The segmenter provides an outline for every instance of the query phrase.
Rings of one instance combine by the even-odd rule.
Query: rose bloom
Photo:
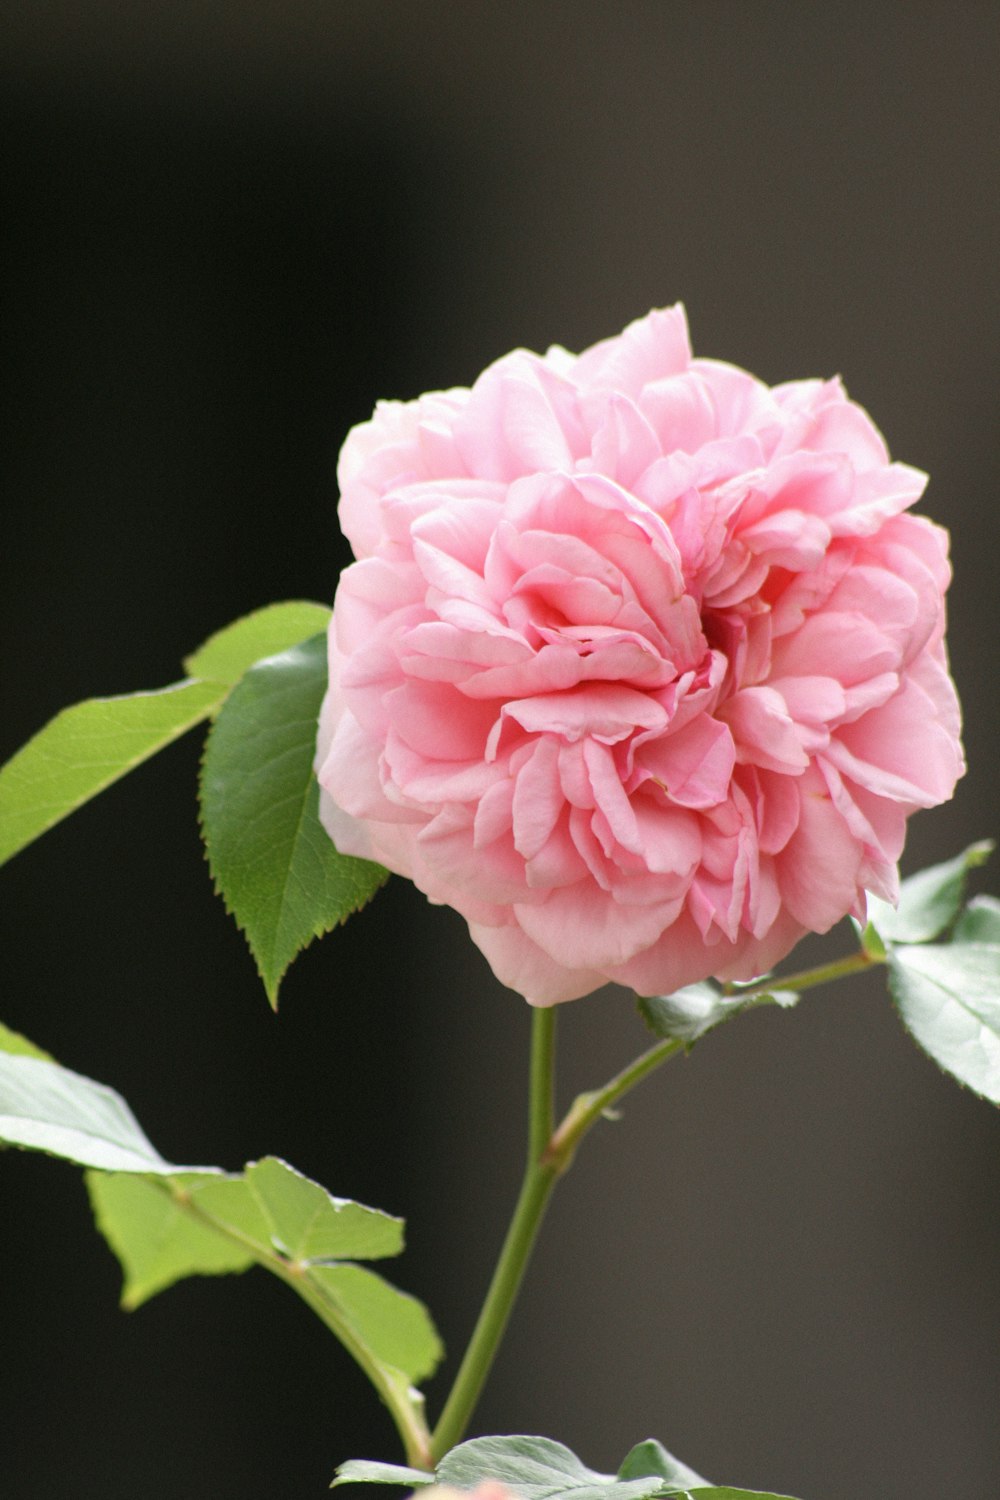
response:
[[[378,861],[461,913],[499,979],[539,1005],[567,1000],[613,980],[650,995],[705,978],[746,979],[770,969],[806,931],[823,932],[849,912],[863,920],[866,890],[893,902],[907,815],[948,798],[963,767],[959,709],[943,646],[948,534],[909,513],[927,477],[889,458],[881,435],[836,379],[768,386],[734,365],[692,357],[682,307],[653,312],[577,357],[556,346],[543,357],[519,350],[492,364],[471,387],[379,404],[372,419],[350,431],[339,461],[340,521],[357,559],[341,576],[330,631],[330,684],[321,715],[317,765],[323,822],[340,851]]]

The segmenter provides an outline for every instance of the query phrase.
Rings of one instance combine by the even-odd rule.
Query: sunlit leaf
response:
[[[214,713],[223,703],[231,686],[258,660],[295,645],[325,628],[330,612],[327,607],[299,600],[267,606],[221,629],[185,660],[189,679],[163,689],[82,701],[61,711],[0,769],[0,864],[120,778]]]
[[[307,1273],[309,1280],[335,1302],[343,1318],[365,1342],[379,1361],[401,1370],[411,1383],[418,1383],[429,1377],[437,1367],[443,1354],[441,1341],[425,1307],[419,1300],[397,1289],[376,1273],[359,1265],[313,1265]]]
[[[412,1387],[435,1369],[442,1353],[440,1340],[424,1305],[365,1268],[347,1262],[396,1254],[403,1246],[402,1220],[329,1193],[275,1157],[249,1164],[242,1174],[223,1175],[216,1168],[181,1168],[165,1161],[147,1139],[124,1100],[112,1090],[46,1059],[28,1040],[0,1026],[0,1143],[44,1151],[95,1169],[87,1178],[97,1223],[121,1263],[124,1275],[123,1304],[131,1309],[185,1276],[243,1271],[255,1261],[293,1288],[341,1341],[389,1404],[414,1428],[423,1422],[421,1395]]]
[[[287,601],[266,606],[221,628],[184,660],[184,670],[193,678],[234,685],[254,663],[294,646],[324,630],[329,620],[329,607],[307,601]]]
[[[187,681],[156,691],[116,697],[90,699],[63,710],[22,747],[0,770],[0,864],[12,856],[73,811],[206,718],[223,701],[227,688],[199,681]]]
[[[25,1037],[0,1023],[0,1053],[32,1057],[42,1061],[53,1062],[51,1056]]]
[[[366,1260],[398,1255],[403,1247],[403,1220],[349,1200],[339,1199],[274,1156],[247,1166],[245,1177],[270,1228],[273,1244],[293,1261]]]
[[[188,1213],[176,1194],[200,1180],[184,1173],[164,1180],[129,1174],[89,1171],[87,1185],[98,1226],[123,1268],[122,1305],[130,1311],[177,1281],[190,1276],[242,1272],[254,1264],[254,1256],[228,1236]]]

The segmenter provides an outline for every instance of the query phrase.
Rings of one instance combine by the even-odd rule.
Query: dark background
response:
[[[345,552],[336,530],[333,470],[339,441],[379,398],[465,382],[512,345],[582,347],[657,304],[686,301],[696,351],[743,363],[770,381],[840,371],[903,459],[931,471],[927,510],[954,531],[951,655],[966,711],[970,771],[950,808],[916,818],[904,864],[913,869],[999,827],[996,787],[998,13],[992,5],[664,3],[233,3],[6,3],[2,8],[3,272],[6,300],[0,755],[8,754],[67,701],[173,681],[182,655],[222,622],[274,598],[330,599]],[[717,1481],[785,1490],[806,1500],[956,1494],[994,1500],[1000,1468],[1000,1125],[990,1107],[942,1077],[901,1033],[877,975],[726,1028],[633,1096],[621,1124],[598,1130],[560,1192],[475,1429],[550,1433],[605,1470],[650,1433]],[[2,876],[3,1016],[72,1066],[122,1090],[166,1156],[229,1166],[273,1150],[335,1190],[408,1215],[411,1240],[397,1279],[432,1303],[454,1359],[466,1338],[514,1194],[520,1163],[527,1008],[495,983],[457,921],[396,880],[370,910],[298,961],[275,1019],[201,863],[192,796],[199,746],[181,743],[24,853]],[[91,1225],[76,1171],[12,1152],[0,1162],[0,1496],[36,1500],[71,1492],[92,1500],[308,1500],[347,1456],[399,1457],[392,1431],[347,1357],[264,1275],[182,1284],[130,1317],[116,1311],[117,1267]],[[627,995],[610,991],[561,1011],[563,1097],[598,1082],[645,1043]]]

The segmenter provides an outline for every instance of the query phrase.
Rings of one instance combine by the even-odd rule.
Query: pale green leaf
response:
[[[138,1175],[92,1171],[85,1174],[97,1225],[121,1264],[124,1275],[122,1305],[130,1311],[179,1280],[191,1276],[243,1272],[255,1262],[252,1253],[187,1212],[181,1194],[204,1179],[189,1174],[153,1179]]]
[[[266,606],[229,624],[216,632],[184,660],[184,670],[193,678],[234,685],[255,662],[283,651],[325,630],[330,616],[329,607],[308,601],[287,601]]]
[[[669,1484],[703,1486],[708,1483],[687,1465],[679,1461],[655,1439],[649,1439],[633,1447],[619,1468],[617,1476],[618,1480],[629,1480],[646,1476],[657,1476]]]
[[[186,681],[158,691],[87,700],[61,711],[0,769],[0,864],[118,779],[205,719],[225,697],[225,687],[198,681]]]
[[[517,1435],[474,1438],[457,1446],[443,1458],[433,1476],[399,1466],[352,1459],[338,1468],[334,1484],[363,1483],[420,1486],[435,1482],[468,1491],[487,1481],[500,1482],[523,1500],[648,1500],[669,1496],[679,1500],[785,1500],[792,1497],[763,1492],[710,1485],[653,1439],[637,1445],[623,1462],[616,1476],[591,1470],[565,1446],[548,1438]]]
[[[308,1272],[308,1279],[336,1304],[341,1315],[368,1347],[379,1362],[400,1369],[411,1384],[418,1384],[429,1377],[437,1367],[443,1354],[443,1346],[426,1309],[419,1300],[397,1289],[376,1273],[356,1265],[313,1265]]]
[[[272,1242],[289,1259],[300,1262],[361,1259],[366,1260],[397,1255],[403,1249],[403,1220],[349,1200],[339,1199],[274,1156],[246,1167],[245,1177],[269,1228]]]
[[[548,1438],[515,1435],[477,1438],[456,1446],[442,1459],[437,1471],[439,1482],[463,1489],[472,1488],[484,1480],[495,1480],[510,1487],[525,1500],[548,1500],[563,1496],[578,1500],[645,1500],[649,1497],[674,1493],[680,1488],[656,1473],[625,1479],[591,1470],[567,1447]]]
[[[5,1028],[0,1035],[0,1078],[0,1143],[45,1151],[92,1168],[89,1184],[97,1222],[124,1269],[123,1304],[133,1308],[183,1276],[241,1271],[255,1260],[297,1291],[340,1340],[375,1385],[384,1401],[409,1424],[422,1422],[422,1397],[413,1387],[440,1359],[441,1344],[425,1307],[358,1265],[330,1264],[333,1259],[373,1258],[396,1254],[402,1247],[403,1221],[331,1194],[274,1157],[249,1165],[241,1176],[224,1176],[214,1169],[171,1166],[155,1151],[124,1101],[112,1090],[34,1054],[30,1042]]]
[[[990,895],[980,895],[971,900],[959,917],[955,925],[953,936],[956,942],[973,942],[1000,943],[1000,900]]]
[[[994,848],[993,840],[985,840],[971,845],[959,856],[914,874],[901,883],[898,906],[894,908],[875,896],[868,896],[868,922],[884,943],[914,944],[932,941],[948,928],[959,913],[969,872],[986,861]]]
[[[320,636],[253,666],[230,694],[209,735],[201,780],[202,824],[213,878],[228,907],[247,937],[271,1003],[276,1004],[279,982],[296,953],[365,904],[388,876],[380,866],[339,854],[318,819],[318,787],[313,774],[317,719],[327,677],[325,637]]]
[[[994,1103],[1000,1103],[1000,943],[956,942],[948,944],[893,947],[889,956],[889,986],[901,1018],[920,1046],[947,1072]]]
[[[405,1466],[369,1460],[349,1460],[339,1466],[330,1488],[356,1483],[393,1485],[414,1488],[437,1483],[435,1474]]]
[[[36,1056],[0,1052],[0,1141],[17,1146],[44,1151],[84,1165],[106,1170],[166,1173],[176,1169],[163,1160],[142,1131],[125,1101],[111,1089]]]
[[[442,1459],[437,1471],[438,1481],[460,1488],[473,1488],[483,1480],[491,1479],[510,1486],[525,1500],[547,1500],[547,1497],[571,1492],[583,1494],[615,1483],[613,1476],[604,1475],[590,1469],[565,1445],[544,1437],[521,1435],[479,1437],[459,1444]]]
[[[639,1011],[649,1028],[662,1039],[674,1039],[686,1046],[690,1046],[717,1025],[759,1005],[774,1004],[786,1008],[795,1004],[799,997],[795,992],[780,989],[780,979],[772,989],[749,996],[738,993],[728,996],[708,980],[685,987],[669,996],[643,997],[638,1000]]]

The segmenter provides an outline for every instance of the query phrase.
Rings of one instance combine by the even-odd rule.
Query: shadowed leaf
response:
[[[318,819],[318,788],[313,772],[317,718],[326,683],[326,641],[320,636],[253,666],[230,694],[208,737],[201,782],[202,823],[212,874],[230,912],[245,933],[271,1003],[275,1005],[281,978],[298,952],[366,903],[388,876],[380,866],[339,854]]]

